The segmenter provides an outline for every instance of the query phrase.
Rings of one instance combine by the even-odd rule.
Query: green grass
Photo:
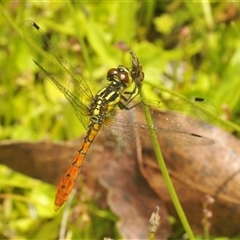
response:
[[[37,141],[43,139],[60,140],[67,140],[76,138],[84,132],[73,111],[62,95],[57,89],[53,87],[32,61],[31,56],[22,35],[21,24],[26,19],[30,19],[36,22],[51,38],[51,42],[59,49],[61,54],[77,69],[86,80],[94,93],[106,85],[105,75],[108,69],[123,64],[129,67],[131,59],[128,52],[115,47],[115,43],[122,41],[138,55],[145,74],[144,89],[147,98],[168,99],[178,96],[200,96],[210,100],[219,108],[219,118],[224,117],[228,119],[217,123],[228,131],[239,132],[240,99],[239,62],[240,47],[239,18],[228,21],[225,9],[229,3],[221,2],[211,3],[207,1],[191,2],[174,1],[167,3],[155,3],[151,1],[138,2],[134,1],[123,2],[115,1],[111,3],[104,1],[98,3],[89,1],[84,3],[56,2],[16,2],[7,1],[0,4],[0,10],[2,17],[0,23],[1,34],[0,39],[0,95],[1,99],[0,116],[0,139]],[[6,194],[12,197],[0,199],[0,238],[38,239],[46,237],[45,233],[52,232],[47,239],[57,239],[58,231],[52,231],[61,223],[61,215],[55,215],[52,209],[52,201],[55,188],[44,183],[28,178],[1,166],[0,170],[1,180],[0,194]],[[87,212],[92,218],[86,223],[81,219],[77,220],[84,224],[82,235],[78,235],[77,223],[70,224],[68,233],[69,239],[94,238],[102,238],[109,227],[113,227],[117,219],[108,211],[103,213],[97,210]],[[41,216],[37,220],[29,213],[29,209],[34,209],[34,214]],[[89,199],[82,203],[91,206],[95,204]],[[232,3],[235,8],[240,9],[240,3]],[[119,237],[114,227],[113,233],[115,238]],[[28,185],[36,186],[33,193]],[[35,232],[40,226],[42,230],[40,234]],[[92,225],[98,230],[93,234]],[[25,181],[29,184],[18,184]],[[223,104],[227,110],[223,111]],[[35,199],[36,194],[39,198]],[[41,206],[42,201],[45,205]]]

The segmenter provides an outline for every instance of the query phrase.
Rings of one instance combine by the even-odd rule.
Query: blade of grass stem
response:
[[[159,167],[161,171],[166,185],[174,205],[176,210],[185,230],[188,235],[189,239],[195,239],[194,235],[185,215],[178,198],[171,180],[165,163],[161,152],[157,137],[154,128],[150,129],[149,130],[151,139],[157,159],[159,166]],[[144,99],[145,99],[143,90],[141,87],[139,90],[143,103],[143,108],[145,116],[148,126],[154,126],[148,106],[144,104]]]

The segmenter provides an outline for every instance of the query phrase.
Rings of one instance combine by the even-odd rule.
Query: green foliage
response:
[[[120,64],[130,66],[130,57],[125,48],[131,48],[138,56],[145,72],[145,94],[151,98],[171,98],[175,96],[195,96],[204,97],[214,102],[219,109],[219,117],[225,117],[228,121],[222,121],[223,126],[230,130],[239,131],[240,99],[240,83],[239,79],[240,47],[239,20],[236,16],[228,14],[229,9],[240,11],[239,3],[218,2],[212,3],[205,1],[198,2],[178,1],[156,3],[152,1],[113,1],[68,2],[5,1],[0,4],[1,15],[0,22],[1,29],[0,44],[0,95],[1,99],[0,116],[0,136],[2,140],[9,139],[35,141],[48,138],[55,140],[73,139],[85,132],[78,121],[71,107],[64,97],[49,82],[32,61],[30,53],[22,36],[21,25],[24,19],[30,19],[34,21],[48,34],[53,44],[58,48],[60,53],[86,80],[94,93],[107,84],[105,78],[107,70]],[[2,166],[0,170],[0,194],[6,194],[10,197],[1,197],[0,214],[0,238],[9,239],[13,238],[30,239],[39,238],[55,239],[58,235],[58,228],[62,217],[53,213],[52,204],[54,188],[34,180],[19,175]],[[67,232],[71,238],[99,238],[103,236],[99,229],[95,234],[91,226],[81,229],[83,235],[75,235],[79,230],[77,225]],[[96,228],[103,225],[102,220],[106,226],[112,226],[116,219],[111,219],[106,210],[106,216],[99,215],[91,224]],[[122,47],[115,47],[118,42],[124,42]],[[41,228],[41,232],[36,230]]]

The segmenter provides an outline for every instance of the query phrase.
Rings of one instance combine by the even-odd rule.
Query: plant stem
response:
[[[164,180],[170,195],[176,210],[185,230],[188,235],[189,239],[195,239],[194,235],[183,210],[179,201],[173,185],[171,180],[165,163],[161,152],[157,137],[154,128],[149,127],[149,130],[151,139],[160,169],[162,173]],[[142,100],[142,104],[145,116],[148,126],[154,126],[148,106],[144,103],[144,98],[145,100],[144,93],[142,89],[143,88],[139,88],[139,92]]]

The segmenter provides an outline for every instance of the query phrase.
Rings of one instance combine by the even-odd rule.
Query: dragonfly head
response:
[[[107,73],[107,77],[108,81],[117,81],[122,83],[127,87],[129,87],[132,83],[131,77],[130,77],[128,69],[120,65],[116,68],[114,68],[110,69]]]

